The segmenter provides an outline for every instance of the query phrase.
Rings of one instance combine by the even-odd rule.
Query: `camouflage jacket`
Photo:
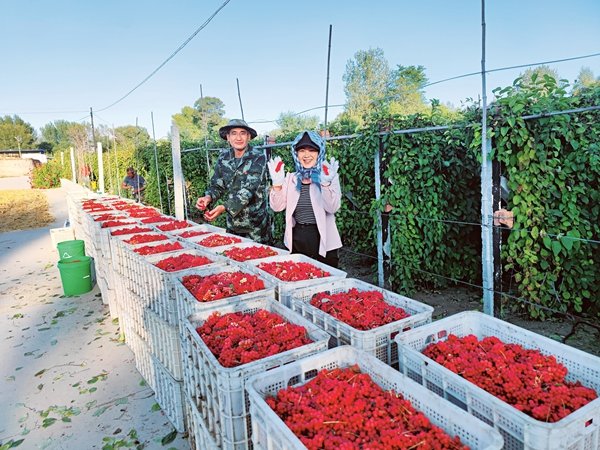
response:
[[[232,233],[248,237],[258,242],[268,243],[270,234],[268,207],[266,155],[264,151],[248,147],[242,158],[236,159],[232,148],[220,153],[209,187],[206,191],[206,195],[210,195],[213,203],[219,200],[225,206],[227,214],[227,230]]]

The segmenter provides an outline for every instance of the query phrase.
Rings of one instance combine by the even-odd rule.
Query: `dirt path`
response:
[[[51,242],[49,228],[62,227],[67,217],[66,190],[62,188],[46,191],[55,222],[50,227],[0,234],[0,340],[3,344],[3,360],[0,366],[0,398],[3,404],[0,414],[0,444],[24,439],[18,449],[124,449],[126,443],[139,444],[145,449],[187,449],[190,445],[179,433],[171,443],[162,446],[163,438],[172,436],[173,427],[155,402],[152,390],[146,386],[135,367],[133,353],[119,338],[118,324],[111,321],[107,306],[102,304],[98,288],[78,297],[64,298],[57,263],[58,255]],[[0,179],[0,189],[18,189],[20,180]]]

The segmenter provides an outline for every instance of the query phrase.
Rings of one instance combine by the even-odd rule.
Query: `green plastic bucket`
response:
[[[87,256],[79,256],[66,259],[61,259],[58,263],[64,294],[67,296],[71,296],[83,294],[92,290],[91,263],[91,258]]]
[[[58,242],[57,247],[58,251],[60,260],[67,260],[71,258],[76,257],[85,256],[85,242],[82,240],[70,240],[66,241]]]

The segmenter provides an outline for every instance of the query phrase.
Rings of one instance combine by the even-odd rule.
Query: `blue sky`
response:
[[[0,115],[16,114],[37,128],[54,120],[89,121],[89,107],[94,107],[96,123],[112,127],[137,123],[150,131],[153,112],[157,139],[168,134],[172,115],[199,98],[201,83],[204,95],[221,98],[229,118],[241,116],[235,80],[239,79],[245,117],[248,122],[275,120],[281,112],[297,112],[325,105],[328,26],[333,25],[329,97],[330,106],[345,103],[342,79],[347,61],[359,50],[381,47],[390,65],[423,65],[430,82],[481,70],[481,0],[385,0],[363,1],[304,0],[300,2],[265,0],[231,0],[203,30],[161,70],[122,102],[101,112],[137,85],[179,47],[225,0],[182,0],[174,2],[154,0],[53,1],[25,0],[18,2],[3,2],[0,15],[0,38],[3,64],[0,73]],[[561,59],[600,52],[600,0],[487,0],[486,5],[487,69]],[[426,96],[459,105],[464,98],[481,96],[481,77],[474,76],[432,86],[426,90]],[[600,55],[589,59],[552,64],[562,77],[573,81],[583,65],[600,77]],[[488,75],[488,99],[494,87],[510,85],[524,68]],[[260,133],[276,127],[275,123],[254,124]],[[342,110],[332,107],[328,113],[331,120]],[[323,117],[323,108],[310,113]]]

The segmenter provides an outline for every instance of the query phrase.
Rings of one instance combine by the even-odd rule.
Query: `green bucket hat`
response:
[[[253,128],[249,127],[247,123],[243,120],[239,119],[233,119],[228,122],[228,124],[224,126],[219,129],[219,134],[221,138],[225,140],[227,139],[227,135],[230,130],[234,128],[242,128],[246,130],[250,133],[251,139],[253,139],[257,136],[257,132]]]

